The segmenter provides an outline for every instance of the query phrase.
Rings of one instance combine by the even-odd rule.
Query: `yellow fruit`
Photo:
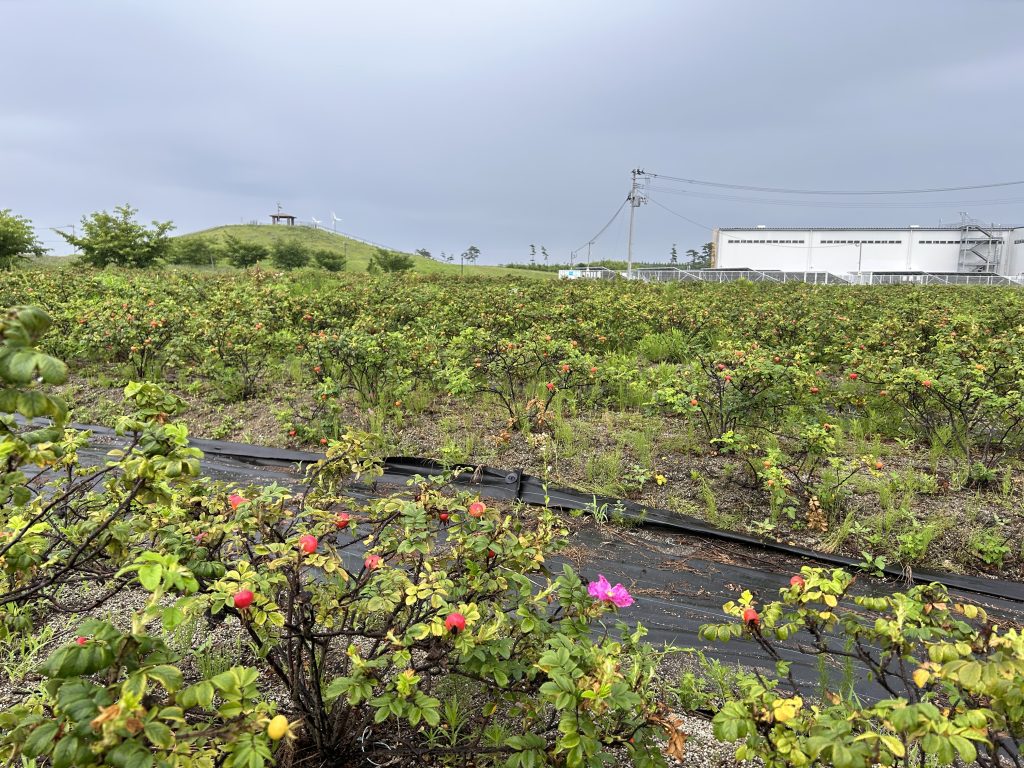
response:
[[[277,715],[269,722],[267,729],[267,734],[270,739],[276,741],[281,739],[288,732],[289,724],[288,719],[283,715]]]

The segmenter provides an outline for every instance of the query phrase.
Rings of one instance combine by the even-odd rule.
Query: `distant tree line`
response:
[[[466,263],[475,264],[481,255],[481,251],[476,245],[471,245],[459,255],[460,265],[460,274],[464,274],[464,268]],[[455,258],[455,254],[449,254],[443,251],[438,258],[439,261],[453,263]],[[428,259],[434,259],[433,254],[428,249],[420,248],[415,251],[416,254]]]
[[[680,264],[676,244],[671,247],[668,262],[644,262],[634,261],[633,268],[655,268],[669,265],[688,270],[707,269],[713,264],[714,244],[710,242],[703,244],[700,250],[690,249],[686,251],[686,259]],[[547,263],[548,254],[545,247],[541,245],[541,253],[545,263],[537,263],[536,258],[536,247],[531,244],[530,249],[531,262],[527,263],[507,263],[506,268],[548,272],[570,269],[583,269],[587,264],[578,262],[571,265],[567,263]],[[628,267],[628,262],[623,260],[599,259],[590,261],[590,266],[594,268],[602,267],[615,271],[625,271]]]

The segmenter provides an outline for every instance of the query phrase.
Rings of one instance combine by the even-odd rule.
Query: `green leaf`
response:
[[[833,744],[832,753],[832,765],[836,768],[857,768],[859,764],[853,751],[848,748],[845,744],[837,742]]]
[[[80,646],[76,644],[59,648],[40,668],[40,672],[48,677],[55,678],[79,677],[92,674],[108,667],[114,660],[113,654],[105,643],[93,642],[88,642],[84,645]]]
[[[39,353],[36,357],[36,364],[39,370],[39,374],[45,383],[55,385],[61,384],[65,382],[67,377],[67,366],[61,361],[48,355]]]
[[[950,743],[957,751],[964,762],[969,764],[974,763],[977,757],[977,751],[973,743],[969,740],[959,735],[952,735],[950,738]]]
[[[52,756],[52,768],[75,768],[79,765],[83,764],[88,754],[87,743],[73,734],[67,734],[57,743]]]
[[[170,728],[164,724],[157,721],[149,721],[144,728],[144,732],[147,739],[156,746],[163,749],[170,749],[174,743],[174,735]]]
[[[53,740],[57,733],[59,728],[59,724],[53,720],[42,724],[35,728],[29,735],[22,748],[22,752],[26,757],[33,758],[48,753],[52,746]]]
[[[961,683],[968,689],[973,689],[977,687],[981,680],[982,671],[982,667],[980,663],[972,661],[965,664],[959,671],[958,675]]]
[[[152,592],[159,587],[163,570],[161,565],[157,564],[148,564],[140,567],[138,571],[138,578],[140,583],[147,591]]]
[[[176,697],[177,703],[185,710],[195,707],[200,707],[204,709],[209,709],[212,703],[215,693],[214,685],[208,681],[204,681],[188,687],[179,692]]]
[[[137,741],[129,740],[121,743],[107,754],[106,759],[107,763],[118,768],[152,768],[154,761],[153,755]]]
[[[906,755],[906,750],[902,741],[896,737],[889,734],[879,734],[879,738],[888,750],[897,758],[902,758]]]
[[[17,411],[19,390],[12,388],[7,388],[0,391],[0,412],[7,413],[14,413]]]
[[[714,717],[712,721],[714,735],[719,741],[728,742],[733,742],[746,735],[752,722],[742,703],[734,701],[728,701]]]
[[[128,676],[121,686],[122,696],[129,697],[141,701],[145,694],[148,679],[145,673],[137,671]]]
[[[408,637],[413,640],[424,640],[430,633],[430,629],[428,625],[422,623],[418,623],[410,627],[407,633]]]
[[[437,708],[429,707],[422,710],[423,719],[430,725],[433,727],[438,727],[440,720],[440,715]]]
[[[6,377],[12,382],[18,384],[29,384],[35,377],[37,353],[30,349],[19,349],[9,356],[6,362]]]
[[[178,627],[184,621],[185,615],[181,609],[176,605],[171,605],[163,610],[161,619],[163,628],[168,631]]]
[[[87,681],[64,682],[57,693],[58,705],[61,711],[71,720],[75,722],[87,722],[93,719],[98,713],[99,707],[96,697],[103,697],[106,704],[105,690]]]
[[[232,668],[211,678],[210,681],[214,686],[226,696],[237,697],[241,695],[240,686],[240,682],[236,672],[236,668]]]
[[[181,671],[176,667],[169,665],[160,665],[147,670],[147,674],[151,677],[156,680],[170,693],[177,691],[181,687],[183,679]]]
[[[44,416],[54,412],[54,409],[49,398],[41,392],[33,390],[19,392],[18,399],[17,411],[27,418],[36,418]]]

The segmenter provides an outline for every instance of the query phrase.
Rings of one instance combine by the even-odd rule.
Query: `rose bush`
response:
[[[0,603],[7,633],[33,631],[22,619],[44,603],[50,613],[93,613],[127,591],[145,594],[144,606],[119,620],[89,618],[38,669],[44,684],[0,716],[0,757],[7,761],[40,759],[56,766],[261,766],[285,755],[296,761],[314,755],[341,765],[372,758],[420,764],[425,760],[516,766],[602,766],[607,749],[618,748],[638,766],[660,765],[657,653],[643,643],[643,628],[593,631],[633,601],[621,584],[600,591],[603,577],[588,588],[571,568],[547,570],[567,531],[553,512],[495,508],[446,488],[444,478],[420,482],[407,492],[367,500],[347,490],[351,479],[372,479],[380,472],[369,437],[349,430],[331,444],[301,492],[275,486],[234,490],[200,477],[200,452],[189,446],[186,429],[175,421],[184,403],[154,383],[131,383],[124,390],[129,411],[117,424],[126,446],[110,451],[105,467],[89,468],[80,457],[88,436],[65,428],[63,404],[43,389],[64,379],[64,365],[35,347],[49,320],[40,310],[16,309],[0,325],[4,342],[0,352],[7,500],[0,513],[0,554],[5,580]],[[168,633],[195,617],[238,627],[255,649],[248,662],[207,678],[190,676],[167,642]],[[50,427],[25,428],[12,418],[15,412],[26,418],[51,417]],[[42,470],[43,491],[27,483],[27,467]],[[273,694],[289,714],[276,715]]]
[[[744,637],[751,639],[776,661],[775,676],[751,672],[738,675],[736,688],[714,716],[714,733],[721,741],[740,741],[737,759],[761,758],[768,767],[826,765],[848,768],[918,764],[951,765],[959,761],[994,768],[1007,762],[1020,766],[1018,747],[1024,737],[1024,636],[1018,628],[1000,626],[977,604],[953,601],[942,585],[917,585],[906,592],[877,597],[853,592],[854,577],[843,571],[805,568],[780,591],[780,598],[755,609],[753,596],[747,591],[723,610],[742,622],[706,625],[700,629],[703,638],[717,642]],[[855,665],[861,680],[877,686],[879,694],[861,698],[848,686],[829,684],[819,700],[795,681],[779,649],[789,640],[826,659]]]

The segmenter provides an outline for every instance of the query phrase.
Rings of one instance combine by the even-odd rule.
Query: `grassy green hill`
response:
[[[346,272],[365,272],[371,256],[375,251],[375,247],[327,230],[298,226],[270,225],[227,225],[178,236],[182,239],[202,238],[219,244],[227,234],[247,242],[257,242],[269,248],[281,240],[295,240],[312,249],[321,249],[347,255]],[[465,265],[465,275],[512,275],[550,279],[554,275],[523,270],[515,270],[499,267]],[[415,260],[414,269],[419,272],[434,274],[440,273],[459,274],[459,264],[443,263],[412,254]]]

